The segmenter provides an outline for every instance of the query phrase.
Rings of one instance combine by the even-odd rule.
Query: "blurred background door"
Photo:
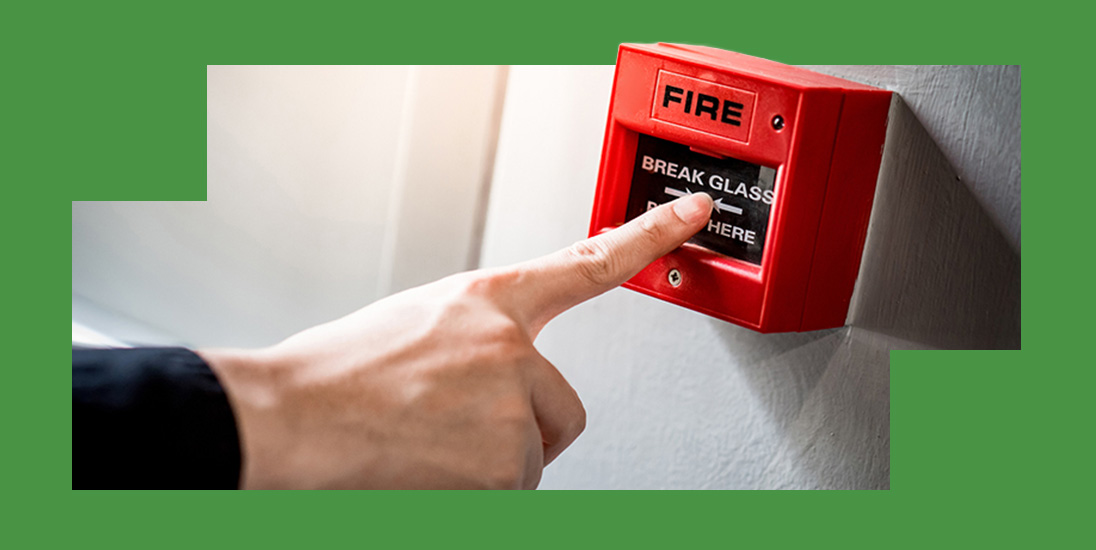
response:
[[[94,339],[89,330],[124,342],[202,346],[258,346],[272,344],[298,330],[346,314],[385,295],[476,266],[507,70],[498,66],[283,66],[209,66],[207,73],[207,202],[72,202],[72,291],[74,338]]]

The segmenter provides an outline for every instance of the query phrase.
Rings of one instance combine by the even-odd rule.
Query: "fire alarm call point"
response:
[[[612,229],[658,205],[690,193],[707,192],[716,202],[708,225],[682,247],[657,260],[623,286],[761,332],[807,331],[844,325],[860,263],[881,157],[891,96],[888,91],[759,58],[702,46],[623,44],[619,50],[591,225],[591,236]]]

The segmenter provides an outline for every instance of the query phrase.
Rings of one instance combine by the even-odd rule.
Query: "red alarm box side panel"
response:
[[[885,141],[888,116],[893,93],[879,89],[848,91],[843,106],[817,240],[800,331],[837,327],[845,324],[855,284],[860,268]]]
[[[823,89],[806,90],[801,94],[797,119],[788,121],[786,129],[793,132],[793,141],[779,181],[778,201],[774,206],[771,224],[772,240],[766,244],[772,252],[766,259],[769,278],[763,301],[761,332],[783,332],[800,330],[804,300],[806,296],[814,251],[826,190],[826,181],[832,157],[833,138],[841,110],[842,96],[838,91]]]

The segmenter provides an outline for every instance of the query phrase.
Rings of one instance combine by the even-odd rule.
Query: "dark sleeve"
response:
[[[72,483],[74,489],[161,489],[238,488],[241,458],[235,418],[224,390],[209,366],[192,351],[180,347],[106,350],[73,350],[72,371],[73,400],[72,417]]]

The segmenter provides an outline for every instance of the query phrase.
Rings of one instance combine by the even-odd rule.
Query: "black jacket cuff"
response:
[[[195,352],[182,348],[144,348],[140,349],[73,350],[72,369],[73,402],[72,419],[72,483],[74,489],[197,489],[238,487],[241,465],[241,454],[235,418],[225,391],[210,367]]]

